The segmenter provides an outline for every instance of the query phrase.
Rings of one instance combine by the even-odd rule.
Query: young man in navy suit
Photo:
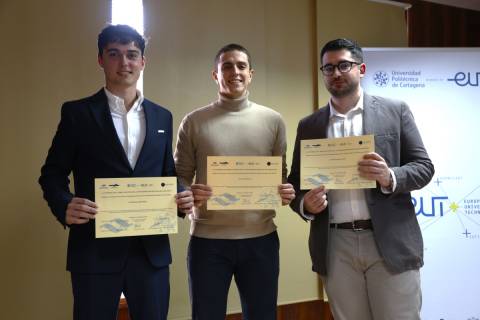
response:
[[[116,319],[120,294],[124,292],[132,319],[167,319],[169,300],[169,266],[171,259],[168,235],[123,237],[95,239],[95,217],[98,208],[94,201],[94,178],[147,177],[176,176],[172,152],[172,116],[170,112],[144,98],[141,92],[136,89],[137,82],[145,64],[144,52],[146,40],[136,31],[127,25],[112,25],[103,29],[98,37],[98,62],[105,74],[105,87],[92,96],[80,100],[67,102],[62,106],[61,119],[39,179],[45,198],[53,213],[62,225],[70,227],[66,269],[70,271],[74,298],[74,319]],[[190,190],[177,193],[176,200],[180,213],[190,213],[194,199]],[[69,173],[74,177],[74,194],[69,190]]]

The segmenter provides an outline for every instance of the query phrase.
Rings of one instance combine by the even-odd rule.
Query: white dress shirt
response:
[[[117,135],[127,157],[132,169],[134,169],[144,142],[146,133],[146,127],[145,114],[142,105],[144,98],[141,92],[137,90],[137,98],[128,112],[127,111],[123,99],[115,95],[104,88],[108,101],[109,107]]]
[[[350,222],[356,220],[365,220],[370,219],[369,211],[366,202],[365,194],[363,189],[346,189],[344,190],[330,190],[328,193],[328,203],[331,215],[330,218],[332,223]],[[329,101],[330,115],[327,133],[327,138],[334,138],[363,135],[363,90],[356,105],[349,111],[345,114],[339,113],[334,107],[331,100]]]

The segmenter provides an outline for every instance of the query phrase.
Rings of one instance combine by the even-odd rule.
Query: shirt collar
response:
[[[345,114],[339,113],[334,107],[330,98],[329,102],[330,114],[330,118],[335,117],[340,117],[344,118],[351,114],[352,114],[363,111],[364,92],[361,89],[360,96],[360,97],[355,106],[349,111]]]
[[[109,107],[111,112],[117,113],[120,114],[126,114],[127,112],[124,102],[124,99],[121,98],[117,96],[112,93],[105,87],[104,86],[104,90],[107,97]],[[143,100],[144,102],[144,97],[141,91],[136,89],[137,97],[130,111],[135,112],[139,112],[143,110],[142,106]]]

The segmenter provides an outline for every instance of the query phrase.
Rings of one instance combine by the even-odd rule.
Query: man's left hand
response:
[[[382,187],[387,188],[391,187],[391,174],[387,164],[385,160],[381,156],[374,152],[364,155],[362,160],[358,162],[358,168],[360,176],[367,179],[372,180],[376,180]]]
[[[280,195],[282,199],[282,205],[288,205],[295,197],[295,191],[292,185],[288,183],[287,184],[283,184],[279,185],[278,190]]]
[[[186,190],[176,194],[176,202],[179,210],[184,213],[188,214],[192,213],[192,209],[194,204],[194,199],[193,194],[191,190]]]

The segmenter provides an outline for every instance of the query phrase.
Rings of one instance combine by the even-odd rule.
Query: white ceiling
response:
[[[479,11],[480,11],[480,0],[423,0],[425,1],[437,3],[452,6],[468,9]]]

